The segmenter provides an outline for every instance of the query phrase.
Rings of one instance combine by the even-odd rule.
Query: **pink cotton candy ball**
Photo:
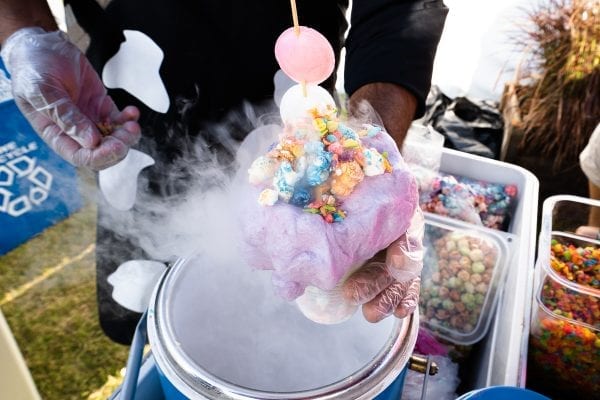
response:
[[[291,78],[300,83],[304,82],[318,84],[322,82],[330,76],[333,71],[335,64],[335,58],[333,48],[325,37],[317,31],[311,28],[300,26],[300,35],[297,35],[293,27],[288,29],[281,34],[277,40],[275,46],[275,56],[282,70]]]

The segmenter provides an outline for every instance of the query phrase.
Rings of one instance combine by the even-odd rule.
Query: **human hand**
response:
[[[596,226],[580,226],[576,229],[575,234],[582,236],[584,236],[598,240],[599,238],[600,240],[600,228]]]
[[[422,211],[417,207],[408,231],[387,248],[385,262],[377,261],[371,261],[350,276],[343,285],[344,297],[353,304],[362,304],[363,316],[370,322],[377,322],[392,314],[399,318],[403,318],[411,314],[416,308],[418,304],[420,285],[420,274],[423,264],[423,245],[424,221]]]
[[[66,35],[59,31],[47,32],[40,28],[23,28],[11,35],[4,44],[0,53],[11,76],[13,93],[16,104],[38,134],[53,150],[66,160],[77,166],[83,166],[96,170],[104,169],[117,163],[125,157],[130,146],[136,143],[140,138],[139,110],[131,105],[120,112],[107,92],[100,79],[83,53],[67,39]],[[104,127],[101,133],[100,126]]]

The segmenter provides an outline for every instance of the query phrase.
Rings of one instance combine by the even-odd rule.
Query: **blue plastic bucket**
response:
[[[374,400],[397,400],[401,398],[401,395],[404,384],[407,368],[405,367],[397,378],[380,394],[376,396]],[[172,400],[187,400],[188,398],[183,395],[159,369],[158,371],[160,381],[165,399]]]
[[[189,259],[180,259],[167,271],[157,286],[150,302],[147,324],[148,336],[166,400],[193,399],[270,399],[338,399],[351,400],[368,399],[389,400],[398,399],[402,390],[407,363],[415,344],[418,327],[418,314],[403,320],[391,318],[377,324],[366,323],[360,312],[346,322],[335,325],[319,325],[305,318],[295,306],[276,297],[272,292],[269,272],[251,271],[245,266],[232,266],[225,260],[208,260],[197,256]]]
[[[456,400],[550,400],[549,398],[527,389],[505,386],[494,386],[469,392],[461,396]]]

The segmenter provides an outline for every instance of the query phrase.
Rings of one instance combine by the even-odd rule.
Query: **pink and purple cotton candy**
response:
[[[292,300],[302,295],[307,286],[315,286],[324,290],[332,289],[351,272],[385,248],[407,231],[418,201],[417,183],[404,164],[396,144],[388,134],[383,131],[373,138],[363,138],[364,146],[388,153],[388,159],[393,167],[393,172],[365,178],[343,202],[341,207],[348,215],[342,222],[328,223],[321,216],[308,213],[301,208],[281,202],[271,206],[262,206],[257,201],[261,188],[252,186],[247,180],[240,180],[242,200],[238,205],[240,209],[241,239],[241,250],[249,266],[256,269],[273,270],[272,278],[276,291],[285,299]]]

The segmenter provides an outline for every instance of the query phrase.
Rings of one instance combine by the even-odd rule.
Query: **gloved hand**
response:
[[[131,105],[120,112],[109,96],[99,77],[83,54],[67,38],[61,31],[47,32],[40,28],[23,28],[10,36],[4,44],[0,53],[11,76],[13,94],[17,105],[34,129],[51,148],[66,160],[77,166],[85,166],[95,170],[100,170],[115,164],[125,157],[130,146],[136,143],[140,136],[140,128],[137,122],[139,110]],[[111,126],[104,134],[98,129],[98,124]]]
[[[349,277],[343,285],[344,295],[348,301],[354,304],[362,304],[363,314],[366,319],[371,322],[377,322],[392,314],[399,318],[403,318],[411,314],[418,305],[420,286],[420,275],[423,265],[423,249],[424,219],[421,210],[417,207],[411,221],[410,226],[406,233],[388,247],[386,251],[385,262],[377,261],[370,261]]]

